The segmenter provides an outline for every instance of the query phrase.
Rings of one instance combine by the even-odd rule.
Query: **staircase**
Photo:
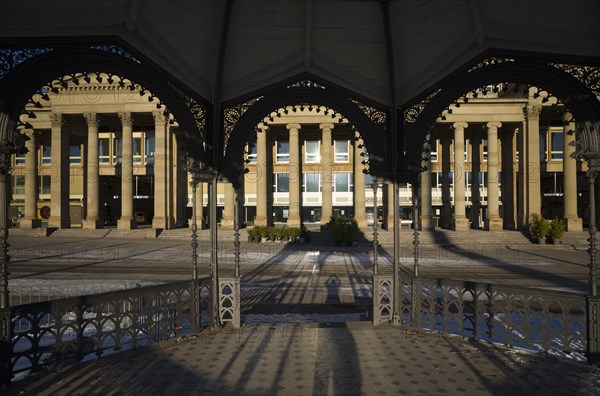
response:
[[[423,246],[452,246],[461,247],[477,245],[484,245],[507,246],[528,245],[532,243],[519,231],[504,230],[500,231],[468,230],[456,231],[440,229],[436,229],[432,231],[419,231],[419,243]],[[408,228],[403,228],[400,233],[400,241],[401,245],[412,245],[414,239],[413,230]],[[378,238],[381,245],[393,245],[393,233],[386,230],[378,230],[379,235]],[[368,238],[372,240],[372,234]]]

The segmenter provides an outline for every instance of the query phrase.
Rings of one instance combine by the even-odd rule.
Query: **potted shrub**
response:
[[[296,227],[293,227],[288,229],[289,238],[292,242],[296,242],[300,236],[301,235],[301,231],[300,228]]]
[[[552,244],[559,244],[562,237],[563,237],[566,230],[566,227],[562,220],[555,216],[550,223],[548,233],[548,237]]]
[[[247,229],[248,238],[248,242],[254,242],[254,228],[250,229]]]
[[[259,226],[259,234],[262,241],[262,242],[266,242],[269,236],[269,232],[268,227],[264,226]]]
[[[352,218],[345,216],[339,216],[334,218],[332,217],[328,224],[333,237],[334,237],[334,243],[339,246],[343,241],[349,246],[351,246],[354,238],[358,230],[358,224],[356,220]]]
[[[538,214],[532,214],[531,222],[529,229],[531,237],[535,242],[539,244],[543,244],[548,234],[550,226],[549,222]]]

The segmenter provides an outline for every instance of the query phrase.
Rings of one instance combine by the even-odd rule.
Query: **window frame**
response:
[[[290,161],[290,150],[289,140],[277,140],[276,142],[275,140],[276,161],[278,163],[289,163]],[[283,144],[283,143],[287,143],[287,153],[284,152],[280,153],[280,143]]]
[[[334,139],[334,163],[348,163],[350,160],[350,150],[349,148],[350,144],[349,140]],[[338,152],[337,149],[337,143],[339,142],[345,142],[345,152]],[[339,159],[338,161],[338,156],[345,156],[345,159]]]
[[[319,163],[321,159],[320,150],[321,141],[319,140],[306,140],[304,145],[305,147],[304,163]],[[316,153],[309,153],[308,147],[309,143],[316,143]],[[309,159],[309,156],[316,156],[316,159],[314,160]]]

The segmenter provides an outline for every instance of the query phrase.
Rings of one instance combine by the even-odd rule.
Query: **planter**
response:
[[[549,238],[549,240],[550,244],[557,245],[561,243],[560,238]]]
[[[545,244],[545,238],[534,238],[534,242],[538,244]]]

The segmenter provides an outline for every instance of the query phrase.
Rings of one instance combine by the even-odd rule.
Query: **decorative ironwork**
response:
[[[394,290],[393,289],[393,276],[374,275],[373,280],[373,324],[378,325],[382,323],[389,323],[392,319],[392,310]]]
[[[469,73],[476,70],[486,67],[499,64],[505,63],[514,62],[514,59],[510,58],[504,58],[496,57],[492,56],[492,57],[487,58],[473,67],[468,70]]]
[[[377,216],[375,216],[373,223],[373,272],[374,278],[378,273],[378,231],[377,227],[378,225]],[[378,182],[374,180],[372,185],[373,193],[373,205],[374,213],[377,214],[378,212],[378,197],[377,199]]]
[[[298,81],[287,86],[287,88],[311,88],[326,89],[326,87],[316,82],[309,79],[304,79],[299,81]]]
[[[221,323],[231,322],[236,329],[240,327],[240,277],[226,278],[219,278],[219,315]]]
[[[405,110],[403,115],[405,122],[411,123],[415,123],[419,116],[423,111],[428,104],[441,90],[440,88],[428,96],[420,102]]]
[[[0,80],[6,77],[7,74],[17,66],[22,63],[30,59],[43,54],[53,51],[53,48],[30,48],[26,49],[4,49],[0,50]]]
[[[573,65],[557,63],[549,63],[549,65],[569,74],[578,80],[591,90],[595,95],[600,100],[600,67],[592,66]]]
[[[229,107],[224,109],[223,115],[224,119],[224,129],[223,152],[225,153],[227,149],[231,136],[236,125],[245,112],[257,102],[263,98],[263,96],[259,96],[237,105]]]
[[[133,61],[141,65],[141,62],[137,59],[129,52],[121,47],[113,44],[114,45],[100,45],[92,46],[89,48],[96,50],[111,53],[111,54],[120,56]]]
[[[169,86],[178,93],[178,95],[182,98],[188,109],[192,115],[197,126],[202,141],[207,141],[207,109],[204,105],[199,102],[194,98],[187,94],[181,89],[172,83],[169,83]]]
[[[402,315],[405,323],[446,333],[458,334],[467,337],[501,343],[506,345],[563,353],[575,353],[586,354],[586,298],[582,295],[571,293],[479,283],[432,279],[420,277],[417,283],[414,277],[402,276],[400,282],[401,287],[399,292]],[[413,285],[419,288],[418,292],[414,293]]]
[[[385,112],[363,103],[357,100],[350,98],[353,103],[360,108],[371,121],[373,124],[383,126],[385,129],[387,120],[387,116]]]
[[[11,350],[8,356],[4,355],[1,359],[7,358],[13,375],[23,375],[31,371],[36,371],[45,366],[68,360],[80,360],[87,356],[102,356],[106,351],[128,349],[191,333],[193,327],[191,323],[201,321],[201,307],[192,303],[193,288],[197,288],[201,298],[210,298],[210,283],[207,278],[197,281],[188,281],[51,301],[12,307]],[[203,303],[202,306],[211,306]]]

